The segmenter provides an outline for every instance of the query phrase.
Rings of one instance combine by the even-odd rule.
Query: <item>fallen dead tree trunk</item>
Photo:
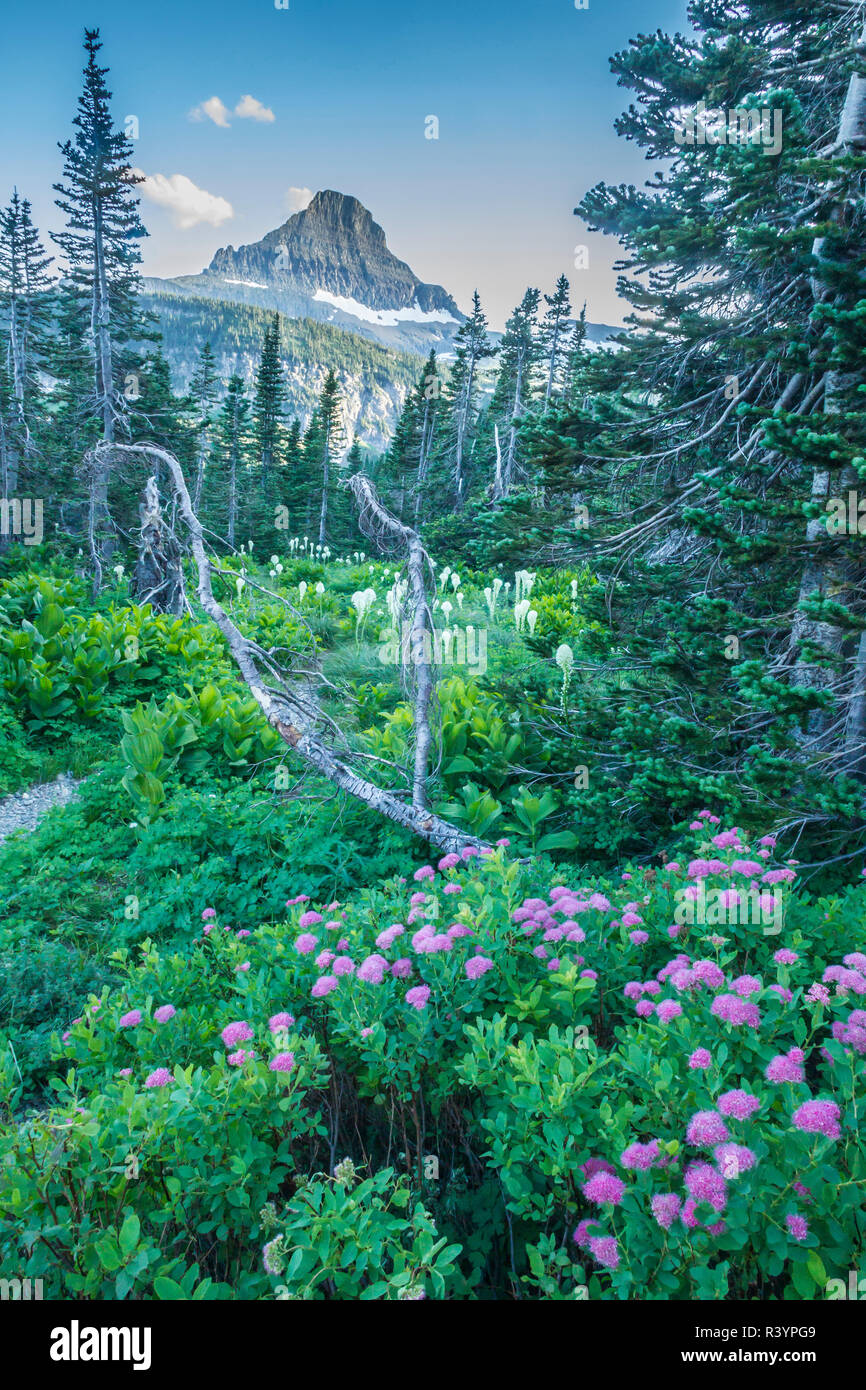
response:
[[[426,736],[417,738],[411,805],[360,775],[335,749],[311,730],[297,727],[307,709],[288,687],[278,690],[267,684],[259,666],[266,668],[270,677],[285,680],[270,656],[243,635],[213,594],[211,564],[205,548],[203,529],[194,510],[181,466],[170,452],[158,446],[145,443],[126,445],[114,443],[97,445],[96,451],[128,456],[137,455],[162,464],[171,479],[181,514],[187,527],[198,576],[197,591],[201,606],[223,635],[239,673],[271,726],[305,763],[327,778],[333,785],[446,852],[459,852],[466,847],[485,848],[485,843],[438,816],[426,805],[426,761],[430,746],[429,724],[425,720]],[[419,538],[415,537],[412,563],[421,575],[425,557]],[[364,479],[370,492],[361,494],[377,507],[381,516],[389,516],[378,502],[368,480]],[[432,688],[432,674],[428,672],[431,683],[423,698],[426,713]],[[393,517],[393,525],[406,532]]]

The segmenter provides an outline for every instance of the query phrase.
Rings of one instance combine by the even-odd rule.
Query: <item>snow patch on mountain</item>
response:
[[[336,295],[321,289],[317,289],[313,298],[317,301],[330,304],[335,308],[360,320],[386,327],[394,327],[403,321],[422,324],[455,324],[460,321],[445,310],[422,311],[416,303],[406,308],[376,310],[352,298]]]
[[[235,279],[227,277],[222,277],[223,281],[228,284],[246,285],[253,288],[266,290],[270,287],[263,283],[250,280],[239,279]]]

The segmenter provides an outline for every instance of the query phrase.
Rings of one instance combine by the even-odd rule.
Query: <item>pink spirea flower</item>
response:
[[[295,950],[300,954],[306,955],[312,953],[318,943],[318,938],[314,935],[310,933],[302,933],[296,940],[294,945]]]
[[[762,982],[756,976],[744,975],[733,980],[731,987],[738,996],[743,997],[747,997],[751,994],[759,992],[762,987]]]
[[[604,1267],[615,1271],[619,1265],[620,1257],[617,1242],[614,1237],[589,1237],[589,1248],[598,1263]]]
[[[625,1168],[640,1171],[646,1171],[653,1167],[660,1157],[659,1142],[656,1138],[646,1143],[634,1142],[623,1151],[620,1157],[620,1163]]]
[[[448,928],[447,935],[453,940],[469,936],[474,935],[474,929],[463,923],[458,922],[453,924]]]
[[[797,1214],[793,1213],[786,1216],[786,1225],[791,1235],[798,1241],[803,1241],[807,1239],[809,1234],[808,1224],[805,1218]]]
[[[376,938],[376,944],[380,949],[385,950],[389,949],[397,938],[406,931],[402,924],[394,924],[379,933]]]
[[[303,894],[286,901],[286,907],[289,908],[309,901],[309,896]]]
[[[665,1230],[669,1230],[673,1223],[680,1214],[681,1206],[680,1198],[674,1193],[660,1193],[653,1195],[651,1201],[651,1206],[653,1214],[659,1226]]]
[[[420,985],[412,988],[407,991],[405,997],[407,1003],[417,1010],[421,1010],[426,1007],[430,997],[431,991],[429,987],[425,985]]]
[[[118,1022],[118,1028],[127,1028],[134,1027],[140,1024],[142,1020],[142,1014],[140,1009],[134,1009],[121,1016]]]
[[[438,861],[438,867],[440,871],[445,871],[459,865],[461,861],[458,855],[450,852]]]
[[[201,918],[206,921],[216,917],[216,910],[210,907],[203,910],[201,914]]]
[[[593,1157],[586,1161],[581,1167],[581,1171],[585,1179],[589,1179],[597,1173],[604,1173],[615,1175],[615,1168],[608,1160],[598,1157]]]
[[[477,955],[467,960],[464,967],[467,977],[471,980],[476,980],[480,978],[488,971],[493,968],[494,963],[491,959],[487,958],[482,955]]]
[[[146,1088],[159,1088],[170,1084],[173,1078],[171,1072],[165,1068],[158,1068],[149,1074],[144,1083]]]
[[[789,1055],[779,1054],[771,1059],[765,1070],[765,1076],[770,1082],[785,1083],[798,1083],[804,1080],[804,1071],[802,1065]]]
[[[237,931],[236,935],[238,939],[244,939],[250,936],[251,934],[250,930],[246,929],[242,929]]]
[[[611,905],[607,897],[599,893],[595,892],[587,899],[591,908],[601,911],[608,911]]]
[[[646,943],[649,939],[648,932],[641,930],[636,930],[629,933],[629,938],[632,943],[636,945],[641,945]]]
[[[665,1024],[682,1015],[683,1011],[682,1005],[678,1002],[673,1000],[665,999],[660,1002],[656,1007],[656,1015],[661,1022]]]
[[[805,996],[805,1000],[822,1004],[827,1004],[830,1000],[830,992],[825,986],[815,982],[810,987]]]
[[[697,1202],[706,1202],[717,1211],[722,1211],[726,1205],[727,1193],[725,1181],[719,1172],[707,1163],[700,1162],[691,1165],[686,1171],[684,1178],[685,1185],[692,1198]]]
[[[252,1051],[246,1051],[243,1049],[239,1049],[227,1055],[227,1061],[230,1066],[242,1066],[246,1061],[254,1059],[256,1054]]]
[[[779,964],[792,965],[797,962],[799,958],[798,954],[788,948],[782,948],[775,953],[773,957],[774,961]]]
[[[391,966],[391,973],[394,978],[403,979],[408,978],[412,972],[412,961],[408,958],[400,958]]]
[[[792,1121],[795,1127],[804,1132],[822,1134],[831,1139],[835,1140],[839,1138],[841,1133],[839,1124],[840,1108],[833,1102],[825,1100],[810,1100],[799,1106],[792,1116]]]
[[[573,1234],[573,1241],[581,1248],[585,1249],[589,1247],[590,1232],[590,1228],[599,1226],[599,1222],[592,1218],[588,1218],[581,1221],[576,1228]]]
[[[317,969],[323,971],[327,969],[335,958],[335,953],[327,949],[319,953],[316,958],[315,963]]]
[[[303,930],[318,923],[323,921],[322,915],[314,911],[307,911],[301,915],[298,925]]]
[[[435,876],[435,870],[430,865],[425,865],[416,870],[413,875],[414,881],[419,882],[427,880],[432,880]]]
[[[361,1029],[360,1035],[362,1038],[366,1038],[370,1036],[373,1032],[373,1027],[365,1027]]]
[[[697,1112],[689,1122],[686,1133],[687,1142],[692,1145],[701,1146],[717,1143],[729,1138],[729,1132],[722,1118],[715,1110]]]
[[[649,1000],[644,999],[639,1001],[636,1005],[635,1011],[638,1016],[643,1018],[650,1017],[654,1014],[656,1006]]]
[[[331,974],[327,974],[318,978],[313,985],[311,989],[311,994],[313,998],[323,998],[338,987],[338,982],[335,976]]]
[[[756,1005],[746,1002],[736,995],[728,994],[716,995],[711,1006],[711,1013],[716,1017],[735,1025],[745,1025],[752,1028],[758,1028],[760,1024],[760,1013]]]
[[[760,1108],[761,1102],[759,1098],[741,1089],[734,1089],[724,1093],[718,1098],[717,1109],[724,1116],[741,1120],[746,1120]]]
[[[166,1004],[156,1009],[153,1016],[156,1022],[161,1023],[165,1023],[175,1016],[176,1010],[174,1006],[170,1004]]]
[[[625,1193],[625,1184],[614,1175],[607,1172],[596,1172],[584,1185],[582,1190],[587,1199],[599,1205],[619,1205]]]
[[[724,973],[715,961],[704,959],[696,960],[692,968],[692,972],[697,980],[711,988],[718,989],[723,985],[725,980]]]
[[[688,1065],[689,1069],[698,1070],[706,1070],[712,1065],[712,1057],[709,1051],[703,1048],[697,1048],[690,1056],[688,1060]]]
[[[119,1075],[125,1078],[132,1076],[132,1068],[121,1068],[118,1074]]]
[[[231,1047],[240,1042],[245,1041],[253,1037],[253,1030],[246,1021],[241,1020],[230,1023],[223,1029],[220,1036],[226,1047]]]
[[[280,1072],[287,1072],[291,1071],[295,1063],[295,1057],[293,1053],[287,1051],[276,1054],[269,1064],[269,1070]]]
[[[387,960],[379,954],[375,953],[366,958],[358,968],[356,975],[358,979],[368,983],[381,984],[389,964]]]
[[[444,885],[443,889],[443,893],[447,895],[460,894],[463,890],[461,885],[457,883],[449,883]]]
[[[287,1030],[293,1026],[295,1022],[294,1016],[287,1012],[279,1012],[270,1017],[268,1021],[268,1025],[269,1031],[273,1034]]]
[[[725,1179],[734,1179],[755,1166],[757,1158],[754,1152],[747,1147],[732,1142],[717,1144],[713,1151],[720,1173]]]
[[[353,973],[355,968],[354,963],[349,956],[344,955],[340,955],[333,960],[331,968],[333,975],[338,977],[348,975]]]
[[[250,962],[244,962],[239,964],[234,967],[235,972],[244,972],[249,971],[250,967]]]
[[[627,928],[641,925],[643,920],[639,915],[632,911],[625,911],[622,915],[621,922],[623,926]]]

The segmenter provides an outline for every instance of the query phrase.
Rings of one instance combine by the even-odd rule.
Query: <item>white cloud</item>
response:
[[[142,170],[135,170],[145,181],[137,186],[139,194],[150,201],[169,210],[175,226],[182,229],[189,229],[201,223],[205,223],[217,227],[234,216],[233,207],[227,200],[198,187],[187,176],[180,174],[165,175],[161,174],[144,175]]]
[[[314,197],[313,191],[307,188],[296,187],[292,186],[286,192],[285,199],[288,210],[293,213],[296,213],[306,209]]]
[[[189,116],[191,120],[200,121],[206,117],[213,121],[218,127],[228,128],[230,124],[228,117],[230,112],[218,96],[213,96],[190,111]]]
[[[275,121],[274,112],[251,95],[245,94],[236,105],[234,114],[240,118],[252,119],[258,122],[270,123]]]

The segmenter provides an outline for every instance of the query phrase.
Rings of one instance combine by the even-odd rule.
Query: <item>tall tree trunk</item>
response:
[[[850,697],[843,738],[838,741],[831,731],[839,716],[831,711],[812,710],[807,723],[807,736],[819,747],[829,739],[862,762],[865,709],[857,685],[861,654],[858,650],[855,670],[847,675],[837,669],[849,659],[856,640],[847,626],[812,618],[798,609],[792,625],[792,643],[797,655],[791,683],[824,691],[840,687],[849,689]],[[809,520],[805,534],[811,550],[804,566],[799,597],[801,603],[814,593],[844,605],[863,577],[862,565],[854,565],[845,552],[844,542],[835,541],[828,535],[825,505],[830,498],[846,498],[849,490],[857,490],[860,480],[853,467],[836,468],[822,464],[814,469],[810,498],[823,513]],[[866,143],[866,79],[855,72],[850,78],[834,148],[836,160],[862,153]],[[830,371],[826,377],[824,411],[829,416],[842,414],[846,393],[863,375]],[[822,649],[831,665],[818,664],[801,648],[803,643]],[[819,264],[827,261],[825,238],[816,238],[811,250]],[[812,283],[816,302],[830,298],[825,284],[816,276]],[[834,209],[831,220],[841,224],[845,212],[841,206]],[[858,45],[866,45],[866,21]]]
[[[329,447],[326,442],[323,457],[323,477],[322,496],[319,523],[318,544],[324,547],[326,535],[329,476]]]
[[[477,356],[473,348],[468,361],[468,368],[461,407],[458,415],[455,454],[455,483],[457,499],[456,509],[461,511],[464,501],[464,487],[465,481],[463,463],[466,436],[469,428]]]
[[[233,443],[230,459],[228,533],[227,538],[230,548],[234,549],[235,545],[237,510],[237,448]]]

